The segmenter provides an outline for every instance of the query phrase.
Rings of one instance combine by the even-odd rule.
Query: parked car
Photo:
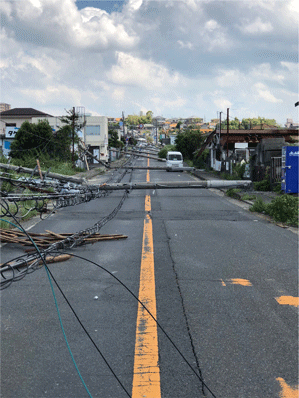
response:
[[[170,151],[167,153],[166,160],[166,167],[167,167],[173,170],[174,169],[178,169],[183,168],[183,157],[181,153],[181,152]],[[169,171],[168,169],[167,171]]]

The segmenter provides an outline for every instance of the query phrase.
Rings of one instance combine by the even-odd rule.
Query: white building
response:
[[[92,155],[105,162],[108,161],[108,118],[105,116],[101,116],[81,115],[82,120],[79,120],[79,123],[84,124],[84,126],[81,131],[77,132],[79,137],[85,145],[85,146]],[[32,123],[38,123],[38,121],[46,119],[49,123],[53,130],[55,131],[62,127],[65,124],[61,122],[60,117],[48,117],[42,118],[38,117],[32,119]],[[94,159],[90,162],[97,164],[98,162]]]

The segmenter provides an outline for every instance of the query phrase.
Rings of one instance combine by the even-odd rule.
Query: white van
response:
[[[166,158],[166,167],[173,169],[179,168],[183,168],[183,157],[181,153],[181,152],[168,151]],[[167,171],[169,171],[168,169]]]

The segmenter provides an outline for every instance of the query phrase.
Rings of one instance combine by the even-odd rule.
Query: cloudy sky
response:
[[[93,1],[57,0],[0,0],[1,22],[1,102],[9,103],[13,107],[31,107],[57,116],[74,106],[84,106],[88,114],[120,117],[123,110],[126,115],[151,110],[156,115],[167,117],[204,117],[207,121],[230,108],[230,116],[239,118],[263,116],[276,119],[282,126],[288,117],[298,122],[298,109],[293,106],[298,100],[298,32],[299,2],[295,0],[233,0],[229,1],[209,0],[161,0]]]

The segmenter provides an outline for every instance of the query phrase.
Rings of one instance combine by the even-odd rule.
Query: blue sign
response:
[[[5,156],[9,156],[11,141],[4,140],[3,147],[3,155]]]

